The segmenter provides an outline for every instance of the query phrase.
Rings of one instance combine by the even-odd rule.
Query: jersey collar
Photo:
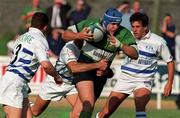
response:
[[[29,32],[34,32],[39,34],[44,37],[45,37],[43,33],[38,29],[33,27],[30,27],[29,30]]]
[[[145,36],[141,38],[142,40],[149,39],[151,35],[151,31],[149,29],[149,31]]]

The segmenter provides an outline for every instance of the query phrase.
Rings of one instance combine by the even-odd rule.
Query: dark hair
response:
[[[130,2],[128,1],[124,1],[120,4],[126,4],[130,5]]]
[[[41,12],[36,12],[33,16],[31,22],[31,27],[33,27],[37,28],[41,30],[42,29],[46,26],[48,25],[48,17],[45,13]]]
[[[130,18],[130,20],[131,24],[136,21],[137,21],[141,22],[143,27],[144,27],[148,26],[149,22],[149,20],[148,16],[144,13],[143,13],[137,12],[139,13],[134,13]]]
[[[167,16],[171,17],[173,16],[169,13],[166,13],[165,16]]]

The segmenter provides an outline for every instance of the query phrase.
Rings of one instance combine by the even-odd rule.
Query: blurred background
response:
[[[180,73],[180,21],[180,6],[180,0],[0,0],[0,77],[4,74],[6,66],[9,63],[14,41],[15,41],[18,36],[27,31],[32,15],[37,11],[41,11],[47,13],[50,18],[49,31],[47,35],[47,39],[49,46],[51,50],[50,55],[53,59],[55,61],[58,57],[61,49],[65,43],[61,38],[61,31],[66,29],[70,25],[77,23],[82,20],[88,18],[101,18],[106,9],[110,7],[114,7],[123,12],[124,18],[122,25],[126,27],[130,30],[128,20],[130,15],[135,12],[144,12],[149,16],[150,20],[150,26],[151,31],[169,40],[168,36],[164,36],[162,29],[162,25],[163,25],[167,16],[170,17],[167,23],[174,35],[169,39],[171,40],[169,46],[170,49],[173,54],[176,64],[175,84],[173,86],[173,93],[171,97],[167,99],[162,97],[163,86],[167,80],[167,72],[165,64],[160,64],[156,79],[154,83],[152,99],[148,105],[148,111],[149,118],[179,118],[180,112],[177,110],[180,109],[180,81],[179,77]],[[112,118],[118,118],[120,113],[123,116],[120,118],[130,118],[134,117],[134,108],[132,99],[130,98],[122,104],[123,109],[120,112],[116,112]],[[29,83],[32,88],[32,94],[34,95],[38,93],[39,86],[43,81],[45,77],[44,71],[40,69],[36,77]],[[119,71],[116,71],[114,77],[107,82],[102,96],[107,96],[118,78]],[[59,18],[61,22],[57,25],[53,24],[52,8],[55,4],[60,6],[60,16]],[[114,70],[118,70],[122,60],[118,58],[114,61],[118,63],[112,66]],[[100,109],[104,103],[105,99],[103,98],[99,100],[96,109]],[[69,105],[67,111],[62,104],[56,104],[55,102],[55,106],[62,105],[63,109],[60,110],[65,113],[70,111]],[[58,110],[56,109],[51,114],[58,115],[59,116],[63,114],[60,112],[55,112]],[[45,115],[40,117],[44,118],[48,118],[52,117]],[[2,109],[0,107],[0,118],[2,113]],[[54,106],[48,111],[53,111]],[[127,7],[123,7],[125,3]],[[160,111],[156,110],[158,109],[163,109]],[[31,100],[34,100],[33,96]],[[120,58],[124,56],[120,56]]]
[[[23,23],[21,17],[23,13],[23,11],[27,6],[31,5],[32,0],[0,0],[0,55],[6,55],[7,53],[7,48],[6,43],[13,38],[13,37],[16,33],[20,31],[20,29],[23,25]],[[180,19],[180,15],[178,11],[180,11],[180,1],[178,0],[139,0],[141,7],[149,16],[151,20],[151,29],[156,33],[160,34],[160,28],[163,18],[164,17],[166,13],[170,13],[173,17],[173,20],[176,25],[177,29],[177,32],[180,28]],[[86,0],[86,3],[90,5],[92,9],[88,17],[101,17],[106,8],[111,7],[117,7],[121,4],[123,0]],[[41,8],[45,9],[49,7],[51,5],[53,5],[53,0],[39,0]],[[72,10],[75,6],[75,4],[76,0],[67,0],[70,4],[72,6]],[[134,1],[135,0],[129,0],[130,4],[132,5]]]

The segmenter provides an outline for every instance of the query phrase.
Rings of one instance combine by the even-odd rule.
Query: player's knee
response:
[[[94,106],[94,102],[86,101],[84,102],[83,103],[83,111],[89,111],[89,112],[93,111]]]
[[[33,116],[37,117],[38,116],[42,113],[41,112],[37,110],[31,110]]]

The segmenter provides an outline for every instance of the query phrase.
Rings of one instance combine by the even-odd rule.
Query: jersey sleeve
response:
[[[167,46],[165,42],[162,42],[159,50],[159,56],[167,63],[173,60],[173,58],[170,52],[168,47]]]
[[[76,53],[75,46],[73,43],[71,45],[70,43],[65,46],[63,48],[60,54],[60,56],[63,62],[66,64],[72,61],[77,61]]]
[[[117,37],[118,41],[119,39],[121,43],[122,41],[123,44],[130,45],[137,45],[135,39],[132,34],[128,29],[124,28],[121,27],[120,30],[120,32],[118,36]]]
[[[85,27],[89,27],[91,25],[99,22],[99,19],[93,18],[91,19],[87,19],[82,21],[77,24],[71,26],[67,29],[71,29],[73,31],[78,32],[82,31]]]
[[[85,26],[84,24],[86,24],[86,20],[81,21],[80,23],[70,26],[66,29],[71,30],[74,32],[78,32],[82,31]]]
[[[34,45],[35,56],[36,55],[39,61],[40,62],[45,61],[49,61],[48,55],[47,52],[49,50],[48,46],[47,46],[44,44],[38,41],[36,43],[35,41],[33,45]]]

